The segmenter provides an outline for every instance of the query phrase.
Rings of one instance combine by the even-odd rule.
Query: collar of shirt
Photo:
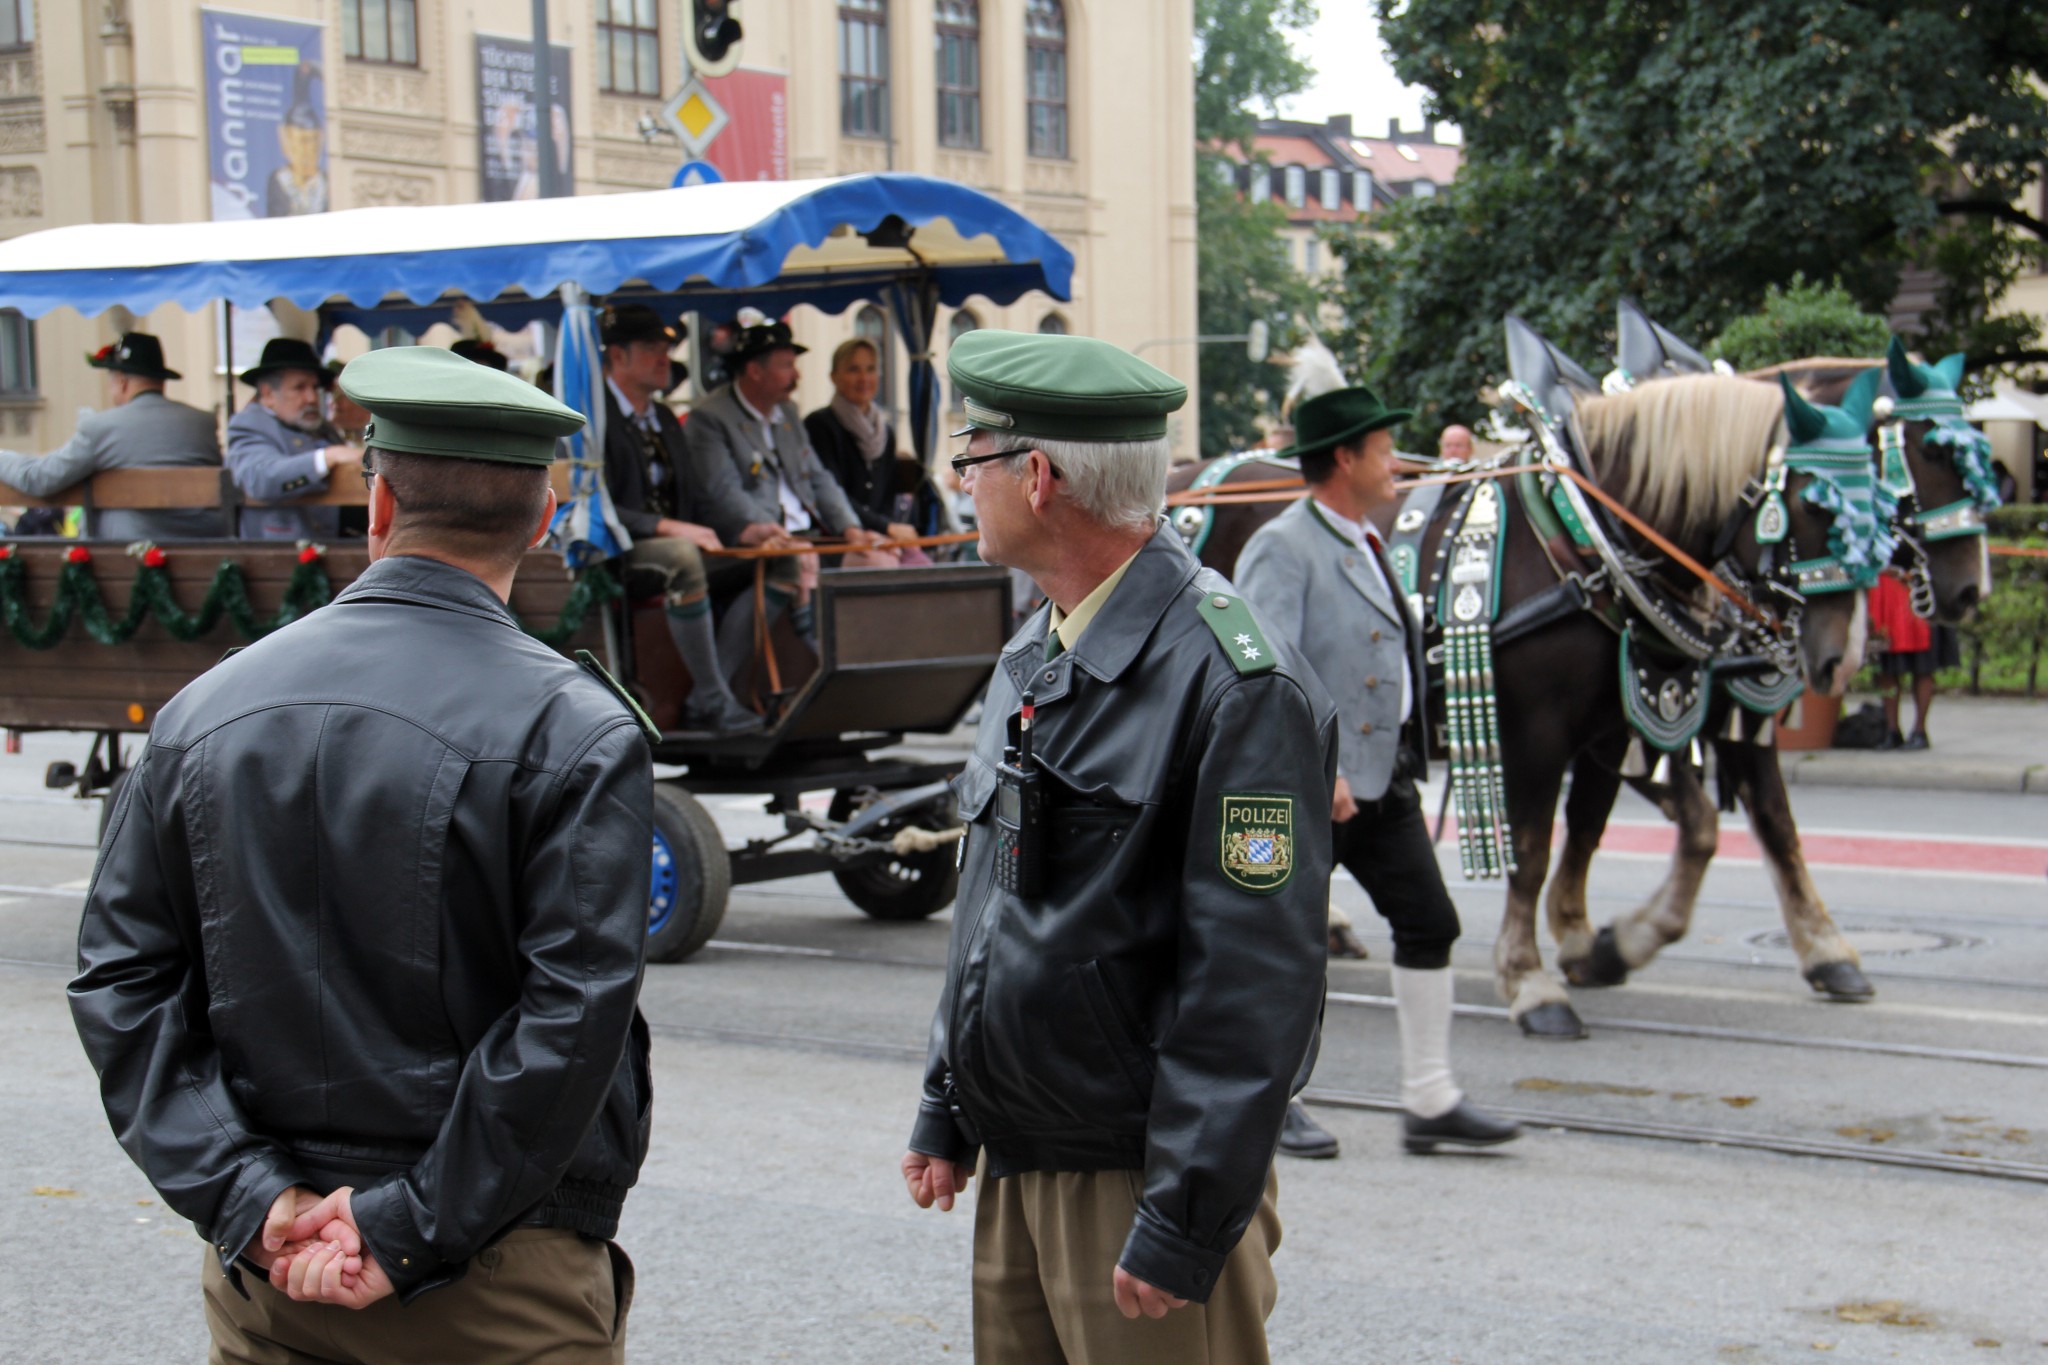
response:
[[[774,417],[759,412],[745,398],[736,384],[733,385],[733,396],[740,407],[762,428],[764,437],[772,449],[773,443],[773,433]]]
[[[1381,540],[1376,529],[1368,523],[1355,521],[1333,509],[1320,498],[1314,498],[1316,508],[1331,525],[1346,533],[1356,545],[1370,555],[1381,546]]]
[[[1100,609],[1106,603],[1137,557],[1135,552],[1084,598],[1071,614],[1062,613],[1057,605],[1051,606],[1049,627],[1059,638],[1064,649],[1072,649]]]
[[[636,425],[650,430],[657,429],[657,425],[653,410],[653,401],[651,397],[643,407],[636,409],[610,375],[606,375],[606,384],[622,409]]]

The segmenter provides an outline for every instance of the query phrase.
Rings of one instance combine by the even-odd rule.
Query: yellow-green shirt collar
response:
[[[1050,608],[1050,629],[1058,635],[1063,649],[1073,649],[1093,619],[1112,594],[1142,550],[1142,546],[1083,599],[1071,614],[1064,614],[1056,604]]]

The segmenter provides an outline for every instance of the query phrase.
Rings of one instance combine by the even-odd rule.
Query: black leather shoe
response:
[[[1285,1116],[1278,1150],[1282,1155],[1303,1159],[1329,1159],[1339,1154],[1339,1141],[1311,1117],[1300,1100],[1290,1101]]]
[[[1904,747],[1905,743],[1900,731],[1894,728],[1878,741],[1874,747],[1880,751],[1892,751]]]
[[[1425,1119],[1406,1111],[1402,1116],[1404,1148],[1411,1154],[1428,1154],[1440,1143],[1469,1147],[1485,1147],[1499,1145],[1513,1140],[1521,1134],[1520,1124],[1495,1117],[1462,1098],[1453,1109],[1433,1119]]]
[[[1916,731],[1899,746],[1906,750],[1913,751],[1921,751],[1926,750],[1931,746],[1925,731]]]
[[[679,722],[679,729],[722,735],[734,735],[756,732],[764,728],[766,722],[761,716],[726,698],[720,697],[703,703],[692,700],[685,703]]]

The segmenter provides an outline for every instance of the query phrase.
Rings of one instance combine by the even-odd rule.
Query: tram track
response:
[[[2048,1071],[2048,1055],[1937,1047],[1928,1045],[1773,1032],[1620,1017],[1585,1016],[1590,1029],[1813,1051],[1834,1051],[1943,1062]],[[943,966],[924,959],[803,946],[764,944],[741,940],[713,939],[705,947],[758,956],[783,956],[866,965],[900,967],[936,972]],[[1334,990],[1327,992],[1328,1003],[1351,1008],[1387,1010],[1395,1008],[1394,996]],[[1453,1006],[1456,1016],[1506,1022],[1512,1017],[1505,1007],[1459,1004]]]
[[[1530,1128],[1722,1149],[1746,1150],[2036,1184],[2048,1185],[2048,1165],[1906,1148],[1891,1148],[1793,1135],[1749,1132],[1707,1126],[1618,1119],[1515,1106],[1491,1105],[1490,1111]],[[926,1057],[924,1047],[875,1039],[650,1021],[650,1032],[661,1036],[919,1063]],[[1403,1109],[1398,1097],[1313,1087],[1302,1092],[1303,1101],[1320,1107],[1397,1115]]]

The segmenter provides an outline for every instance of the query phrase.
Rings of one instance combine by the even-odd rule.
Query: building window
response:
[[[886,0],[842,0],[839,10],[839,58],[842,132],[850,136],[888,137],[888,73]]]
[[[1304,239],[1304,274],[1313,277],[1318,273],[1320,264],[1319,255],[1319,242],[1313,237]]]
[[[344,56],[351,60],[409,66],[418,66],[417,15],[416,0],[342,0],[342,40]],[[7,0],[0,0],[0,28],[4,28]]]
[[[1412,197],[1426,199],[1435,197],[1438,191],[1438,187],[1434,182],[1427,180],[1417,180],[1410,185],[1410,192]]]
[[[877,305],[864,305],[854,317],[854,335],[867,340],[874,345],[877,357],[879,382],[875,403],[885,410],[894,412],[894,393],[892,357],[887,316]]]
[[[11,398],[34,397],[38,390],[34,324],[18,310],[0,310],[0,397]],[[6,6],[0,5],[0,12],[5,12]]]
[[[1306,170],[1299,166],[1289,166],[1284,169],[1285,196],[1288,206],[1296,208],[1304,206],[1306,197]]]
[[[1067,89],[1068,85],[1068,52],[1066,23],[1061,0],[1027,0],[1026,9],[1028,151],[1033,157],[1066,158],[1069,154]]]
[[[1252,202],[1262,204],[1270,201],[1272,196],[1271,175],[1270,167],[1260,166],[1253,171],[1251,176],[1249,197]]]
[[[1361,214],[1369,213],[1372,207],[1373,185],[1371,172],[1364,170],[1358,170],[1353,173],[1353,186],[1352,193],[1354,209]]]
[[[1336,169],[1325,169],[1319,173],[1321,204],[1326,211],[1337,212],[1341,206],[1341,175]]]
[[[0,0],[0,49],[23,48],[33,44],[35,37],[34,28],[35,6],[34,0]]]
[[[1047,335],[1067,335],[1069,330],[1068,325],[1063,316],[1055,312],[1044,316],[1038,325],[1037,333]]]
[[[944,146],[974,149],[982,147],[981,125],[979,23],[978,0],[935,0],[937,76],[939,107],[939,141]]]
[[[659,7],[656,0],[597,0],[596,51],[599,90],[609,93],[655,97],[661,95]]]

